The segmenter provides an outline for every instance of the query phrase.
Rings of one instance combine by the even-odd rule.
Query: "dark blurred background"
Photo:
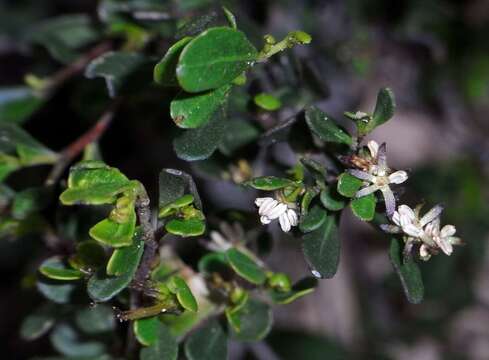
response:
[[[394,119],[374,132],[372,138],[388,144],[390,164],[396,168],[411,169],[410,187],[402,199],[411,206],[416,199],[424,199],[429,207],[440,202],[445,205],[444,221],[455,225],[466,246],[457,249],[450,258],[440,254],[422,265],[426,297],[421,305],[411,305],[405,300],[399,281],[393,273],[387,254],[388,240],[351,216],[342,219],[343,248],[340,269],[334,279],[322,281],[317,291],[293,304],[276,308],[276,326],[264,345],[256,345],[244,356],[236,344],[230,358],[309,359],[410,359],[423,360],[456,359],[489,360],[489,250],[487,246],[489,223],[488,181],[489,169],[489,0],[377,0],[363,1],[331,0],[325,1],[249,0],[227,2],[230,9],[238,9],[238,22],[251,22],[259,34],[272,33],[278,38],[291,30],[299,29],[309,32],[313,38],[311,45],[296,50],[313,63],[330,95],[317,102],[322,109],[339,117],[344,110],[369,110],[373,108],[378,89],[386,85],[394,90],[398,107]],[[170,146],[174,127],[165,111],[168,100],[163,99],[160,114],[146,114],[144,103],[128,104],[117,116],[113,125],[100,144],[106,162],[121,169],[130,178],[140,179],[155,195],[157,174],[162,167],[189,169],[189,165],[176,159]],[[44,19],[66,13],[85,13],[97,18],[97,0],[0,0],[0,86],[21,84],[26,73],[48,73],[58,66],[42,48],[25,46],[21,40],[26,28]],[[31,259],[37,258],[42,246],[37,239],[15,242],[1,240],[0,245],[0,341],[5,359],[23,359],[35,354],[50,353],[48,342],[42,340],[29,344],[18,339],[20,321],[38,299],[22,291],[20,286],[35,269]],[[39,140],[57,151],[76,138],[99,113],[100,108],[93,100],[93,86],[79,86],[76,78],[63,86],[49,102],[26,123],[25,128]],[[268,262],[278,269],[288,264],[287,271],[299,278],[306,268],[295,239],[283,237]],[[199,185],[206,198],[212,197],[220,183],[200,179]],[[185,1],[190,12],[198,12],[213,1]],[[16,179],[18,188],[35,180],[36,173],[26,173]],[[101,99],[106,99],[101,81],[98,85]]]

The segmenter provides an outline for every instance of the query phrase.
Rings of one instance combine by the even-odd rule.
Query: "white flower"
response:
[[[278,218],[282,231],[286,232],[290,231],[292,227],[298,225],[298,216],[295,210],[286,204],[276,200],[276,199],[269,197],[264,198],[256,198],[255,203],[259,208],[260,220],[262,224],[269,224],[273,220]]]
[[[386,146],[384,142],[380,147],[374,140],[368,142],[368,147],[372,160],[371,164],[368,169],[368,171],[364,171],[355,169],[350,169],[348,172],[355,177],[365,181],[365,186],[358,191],[355,195],[357,198],[365,196],[380,190],[382,192],[385,202],[387,216],[392,218],[395,208],[395,197],[389,185],[392,184],[400,184],[404,182],[408,179],[408,175],[404,170],[392,172],[388,166],[386,160]]]
[[[438,218],[428,224],[425,229],[426,235],[432,238],[437,245],[446,255],[450,255],[453,251],[453,245],[461,245],[461,239],[454,236],[456,232],[455,226],[451,225],[445,225],[440,230],[440,219]]]

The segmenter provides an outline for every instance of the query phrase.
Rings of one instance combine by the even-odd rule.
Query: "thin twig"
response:
[[[83,150],[86,146],[98,140],[104,133],[110,124],[113,118],[115,113],[121,102],[119,99],[111,103],[107,110],[103,113],[101,117],[89,130],[68,146],[61,152],[58,160],[51,170],[44,184],[48,186],[55,184],[66,168]]]

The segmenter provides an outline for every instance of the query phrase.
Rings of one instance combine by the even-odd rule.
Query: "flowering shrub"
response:
[[[393,118],[395,109],[394,93],[388,88],[380,88],[373,112],[344,112],[350,130],[312,104],[324,94],[315,85],[316,74],[300,56],[289,62],[275,61],[280,55],[293,56],[291,48],[308,45],[312,38],[303,31],[290,31],[280,42],[268,34],[260,44],[240,28],[239,20],[225,7],[219,17],[216,13],[176,23],[165,20],[166,11],[150,1],[140,6],[122,1],[102,1],[99,10],[100,23],[96,26],[85,15],[68,15],[41,23],[31,41],[46,48],[55,60],[66,65],[48,78],[28,73],[25,85],[1,89],[0,124],[1,234],[15,238],[34,233],[55,241],[63,237],[73,240],[66,249],[55,245],[39,267],[35,285],[47,302],[24,320],[21,331],[24,338],[34,340],[48,333],[53,347],[66,358],[108,359],[112,358],[175,359],[183,352],[188,359],[226,359],[228,339],[257,342],[267,336],[272,326],[272,305],[284,306],[314,291],[319,279],[332,278],[338,269],[341,239],[338,233],[342,214],[349,208],[355,216],[390,236],[390,245],[385,246],[408,301],[419,304],[423,298],[423,283],[417,260],[426,260],[439,253],[452,254],[454,245],[462,244],[453,225],[441,226],[441,205],[421,215],[422,203],[412,208],[402,203],[402,187],[409,185],[408,171],[393,169],[387,159],[387,145],[364,140],[372,131]],[[159,198],[150,197],[144,183],[130,177],[104,160],[98,142],[127,104],[136,103],[143,118],[147,105],[139,99],[146,96],[153,107],[171,97],[166,111],[173,121],[173,149],[177,158],[191,163],[189,172],[165,167],[159,174]],[[62,151],[53,151],[32,137],[21,124],[55,95],[67,80],[80,73],[93,85],[93,79],[104,79],[107,94],[98,122]],[[266,239],[277,227],[297,240],[308,266],[302,279],[294,283],[287,274],[287,266],[272,269],[262,260]],[[221,211],[202,200],[194,177],[209,177],[229,182],[253,197],[257,212],[232,210]],[[26,167],[51,166],[44,183],[14,192],[9,186],[10,176]],[[293,153],[294,164],[267,157],[267,151],[280,143]],[[183,258],[174,244],[183,241],[187,247],[201,247],[199,258],[193,262]],[[56,226],[44,216],[44,210],[60,198]],[[267,72],[275,73],[277,80],[263,87]],[[276,113],[290,114],[285,120],[277,121]],[[255,145],[260,151],[240,152]],[[98,335],[112,332],[117,339]],[[281,91],[286,87],[296,92]]]

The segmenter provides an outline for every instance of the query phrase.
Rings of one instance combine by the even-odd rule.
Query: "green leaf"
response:
[[[110,306],[102,304],[96,304],[98,305],[86,307],[76,313],[76,324],[84,333],[92,335],[110,332],[115,329],[115,321],[114,312]]]
[[[190,335],[185,344],[185,353],[188,360],[227,360],[227,339],[226,335],[218,322],[214,319],[209,322],[204,326],[198,329]]]
[[[45,276],[51,279],[58,280],[67,280],[65,281],[73,280],[77,280],[83,277],[83,273],[78,270],[69,268],[63,263],[59,257],[51,257],[43,262],[39,268],[39,271]]]
[[[336,189],[329,187],[325,188],[327,189],[322,190],[320,196],[320,200],[324,207],[329,210],[332,211],[338,211],[342,209],[346,206],[346,200],[342,196],[337,193]]]
[[[116,247],[124,247],[132,244],[132,240],[134,235],[134,231],[136,226],[136,214],[133,209],[130,214],[127,222],[121,223],[116,222],[108,218],[101,221],[92,227],[89,231],[89,235],[94,239],[105,245]]]
[[[116,52],[110,51],[93,60],[85,69],[85,76],[90,79],[101,77],[105,79],[106,84],[108,91],[110,97],[115,98],[130,79],[130,76],[137,72],[142,66],[146,64],[147,60],[145,56],[139,53],[123,52]]]
[[[260,301],[253,299],[249,299],[244,305],[244,306],[237,310],[232,312],[226,311],[226,315],[231,331],[233,337],[242,341],[257,341],[262,339],[270,332],[273,321],[272,312],[270,306]]]
[[[288,304],[314,291],[314,289],[317,285],[317,279],[310,277],[308,277],[301,280],[292,286],[292,290],[287,292],[279,291],[274,289],[270,290],[270,296],[273,301],[278,304]]]
[[[160,172],[159,179],[159,205],[160,211],[168,205],[180,198],[186,193],[190,193],[194,197],[193,204],[200,210],[202,210],[202,206],[199,194],[195,183],[190,175],[182,171],[173,169],[164,169]]]
[[[151,345],[142,349],[140,353],[140,360],[176,360],[178,356],[178,344],[175,338],[171,334],[169,330],[165,325],[159,323],[158,332],[158,336],[156,341]]]
[[[178,28],[176,33],[174,37],[178,39],[186,36],[193,36],[197,35],[201,33],[205,30],[216,24],[218,19],[217,13],[215,11],[211,11],[203,15],[196,16],[191,18]],[[188,8],[193,6],[191,5],[183,5],[184,3],[180,4],[181,8],[182,7],[181,11],[186,11],[191,10]],[[205,3],[206,0],[198,0],[200,4]]]
[[[4,123],[21,124],[31,116],[45,101],[41,98],[36,96],[31,88],[24,86],[19,86],[13,87],[0,88],[0,123]]]
[[[218,88],[229,83],[251,66],[252,62],[257,59],[257,51],[242,32],[226,27],[216,27],[205,31],[193,39],[185,48],[181,54],[177,67],[177,77],[180,84],[183,89],[188,92],[198,92]]]
[[[220,252],[212,252],[201,257],[198,263],[198,269],[202,274],[207,275],[211,275],[212,273],[225,274],[229,272],[230,268],[225,254]]]
[[[338,268],[340,252],[340,242],[338,230],[337,220],[335,216],[330,215],[318,229],[304,235],[302,248],[306,260],[312,269],[314,277],[329,278],[334,276]]]
[[[187,310],[194,312],[198,311],[198,306],[197,302],[190,289],[186,283],[181,277],[177,276],[172,276],[167,283],[168,288],[172,293],[176,295],[179,302],[182,307]]]
[[[306,121],[311,131],[319,137],[322,141],[329,142],[350,145],[352,144],[352,140],[351,136],[337,125],[334,120],[327,115],[316,107],[312,106],[306,109],[305,115]]]
[[[237,274],[245,279],[250,282],[257,285],[262,285],[266,280],[266,275],[262,268],[252,259],[247,255],[236,249],[232,248],[226,251],[226,256],[229,263],[233,269]]]
[[[246,185],[254,188],[260,190],[270,191],[284,188],[288,186],[295,186],[296,184],[291,180],[285,178],[281,178],[273,176],[264,176],[262,177],[258,177],[244,183]]]
[[[60,304],[66,304],[73,301],[74,296],[76,288],[76,284],[71,282],[62,282],[55,280],[46,279],[38,279],[37,283],[36,283],[38,291],[47,299],[55,303]]]
[[[320,207],[316,205],[309,210],[307,214],[302,219],[299,225],[301,231],[305,233],[313,231],[317,229],[326,221],[327,215],[326,211]]]
[[[130,284],[139,264],[144,248],[144,244],[142,238],[142,232],[138,228],[132,245],[121,249],[120,250],[128,253],[123,255],[126,260],[127,259],[125,272],[123,274],[116,276],[107,275],[105,269],[99,269],[89,280],[87,286],[87,290],[90,297],[95,301],[104,302],[109,300],[120,292]]]
[[[176,76],[176,69],[180,54],[188,43],[194,38],[190,37],[184,37],[172,45],[164,56],[160,61],[154,68],[154,72],[153,76],[155,82],[161,85],[168,86],[179,86]]]
[[[406,258],[403,257],[403,245],[401,240],[394,238],[392,238],[389,251],[389,257],[394,268],[401,281],[404,292],[409,302],[416,304],[420,303],[423,299],[424,295],[424,288],[420,269],[412,257]]]
[[[160,322],[157,316],[149,317],[148,318],[138,319],[133,322],[133,330],[136,338],[141,344],[145,346],[149,346],[153,344],[157,341],[158,337],[158,330]]]
[[[318,162],[310,158],[305,157],[300,159],[301,163],[312,175],[315,179],[319,181],[324,182],[327,176],[327,171],[325,166]]]
[[[374,193],[358,198],[353,199],[350,204],[352,211],[357,217],[364,221],[372,221],[375,215],[376,201]]]
[[[55,318],[56,311],[55,313],[54,305],[50,304],[41,307],[31,314],[26,317],[21,324],[20,333],[21,338],[25,340],[30,341],[37,339],[41,337],[45,334],[52,328],[55,323],[56,317]]]
[[[182,219],[174,219],[166,223],[165,226],[166,231],[172,234],[184,237],[199,236],[205,232],[206,226],[204,221],[197,219],[190,219],[186,220]]]
[[[227,7],[223,6],[222,7],[223,11],[229,24],[231,28],[236,29],[237,29],[237,24],[235,16]]]
[[[280,109],[282,105],[281,101],[277,98],[270,94],[262,93],[260,93],[255,96],[253,100],[256,105],[261,108],[268,111],[274,111]]]
[[[34,212],[38,212],[46,207],[50,202],[52,193],[50,188],[44,187],[37,187],[35,188],[29,188],[22,191],[16,194],[12,206],[12,216],[17,219],[24,219]]]
[[[202,126],[208,122],[219,108],[226,100],[232,85],[224,85],[222,87],[202,93],[192,93],[180,92],[170,104],[170,114],[176,125],[182,128],[197,128]]]
[[[224,154],[230,156],[236,151],[242,147],[252,142],[258,138],[260,134],[260,132],[251,122],[243,120],[233,120],[229,119],[226,132],[222,142],[218,149]]]
[[[83,341],[73,327],[63,322],[54,329],[50,336],[51,342],[54,348],[62,354],[67,356],[80,357],[84,356],[87,357],[93,357],[104,354],[106,347],[103,343],[92,341]]]
[[[20,161],[15,157],[0,153],[0,181],[2,181],[6,179],[11,173],[17,170],[22,167],[21,166]]]
[[[176,153],[179,158],[188,161],[204,160],[210,157],[221,143],[226,133],[226,121],[222,107],[220,111],[215,112],[213,118],[204,125],[196,129],[187,130],[173,140],[173,146]]]
[[[68,189],[63,192],[60,196],[60,201],[65,205],[86,204],[97,205],[114,203],[117,195],[131,188],[134,184],[129,181],[117,168],[110,167],[99,161],[83,161],[71,167],[68,182]]]
[[[396,105],[393,91],[389,88],[382,88],[379,92],[377,98],[376,104],[372,118],[374,128],[383,124],[393,117]]]
[[[363,184],[362,180],[359,179],[348,173],[342,173],[338,178],[337,189],[340,194],[346,197],[353,198],[357,192]]]
[[[191,205],[194,201],[194,196],[190,194],[186,194],[161,208],[159,211],[159,215],[157,215],[161,218],[166,217],[172,215],[178,210],[186,206]]]
[[[73,268],[87,272],[92,272],[100,267],[105,264],[106,260],[106,256],[104,248],[100,244],[95,241],[91,240],[87,240],[79,243],[77,245],[76,253],[69,259],[69,263]]]

